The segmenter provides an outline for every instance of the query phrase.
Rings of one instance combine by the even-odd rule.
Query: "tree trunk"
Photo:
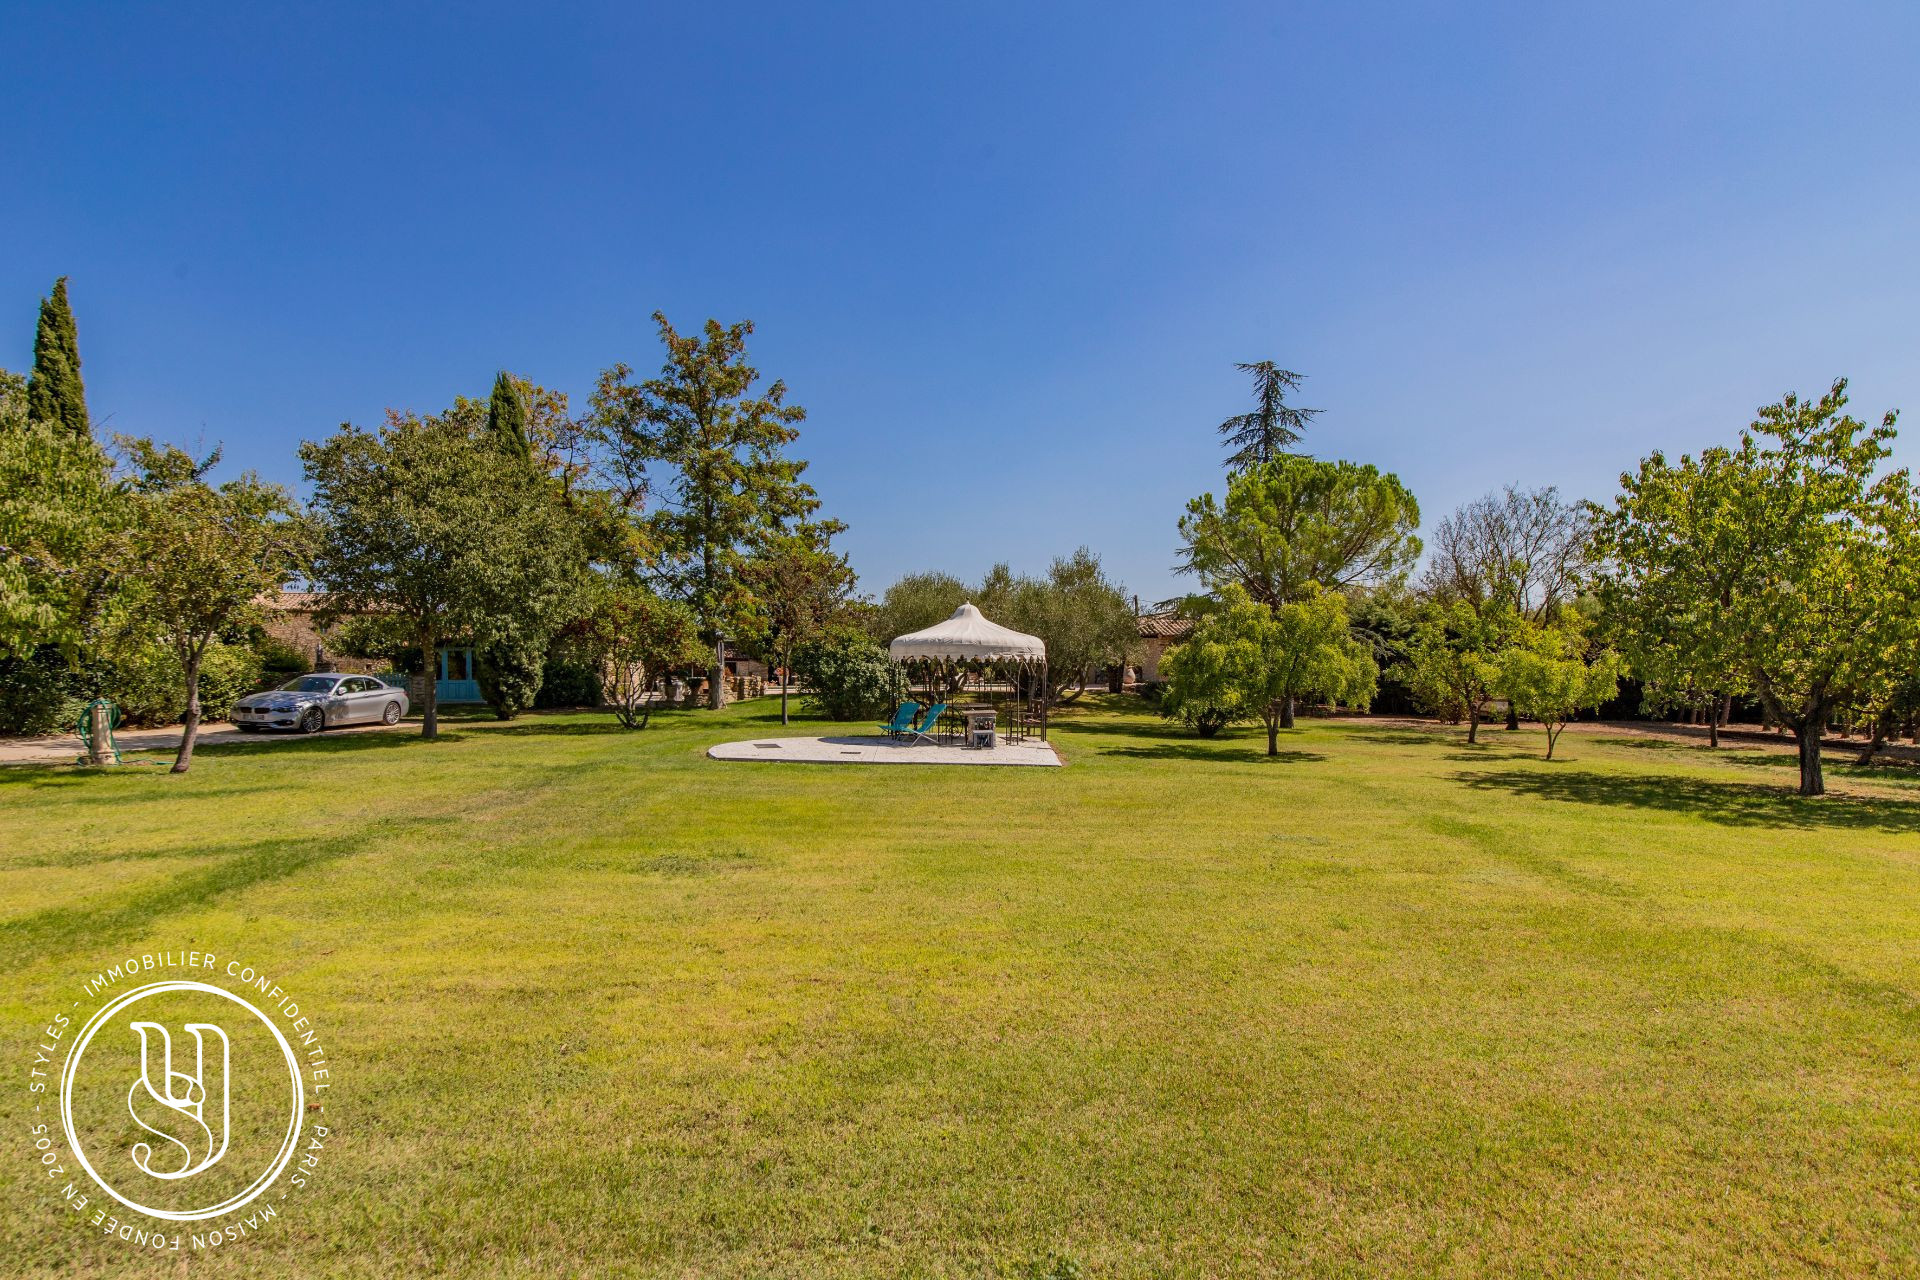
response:
[[[1280,726],[1279,717],[1272,706],[1269,706],[1267,714],[1263,717],[1267,731],[1267,755],[1272,758],[1278,755],[1277,739]]]
[[[1553,760],[1559,734],[1565,727],[1563,722],[1558,731],[1551,722],[1545,725],[1548,736],[1548,747],[1545,758],[1549,761]]]
[[[1870,741],[1856,760],[1857,765],[1863,767],[1870,765],[1874,757],[1885,745],[1896,727],[1896,713],[1891,709],[1884,709],[1872,722]]]
[[[1799,794],[1803,796],[1817,796],[1825,794],[1821,755],[1821,741],[1825,727],[1825,715],[1808,716],[1795,731],[1799,756]]]
[[[791,675],[791,655],[790,651],[781,657],[781,721],[784,726],[789,724],[788,693]]]
[[[435,739],[438,733],[437,710],[437,681],[438,661],[436,637],[429,633],[423,635],[420,642],[423,660],[424,675],[422,709],[422,739]]]
[[[189,771],[197,736],[197,732],[201,717],[201,704],[199,691],[200,671],[203,650],[196,650],[185,664],[187,698],[181,743],[171,772],[177,774]]]
[[[1721,709],[1717,699],[1710,704],[1708,725],[1709,729],[1709,749],[1717,749],[1720,745]]]
[[[1519,729],[1519,719],[1516,708],[1510,700],[1507,709],[1505,728],[1509,731],[1515,731]]]
[[[724,659],[725,641],[724,636],[715,636],[714,663],[709,670],[709,681],[708,700],[710,709],[716,711],[723,709],[726,704],[726,676]]]
[[[1477,744],[1477,730],[1479,722],[1479,712],[1477,708],[1470,708],[1468,714],[1469,734],[1467,740],[1469,744]]]
[[[1295,720],[1295,701],[1293,696],[1290,694],[1284,697],[1279,727],[1290,730],[1294,728]]]

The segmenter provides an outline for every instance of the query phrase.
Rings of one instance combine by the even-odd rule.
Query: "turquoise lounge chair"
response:
[[[935,704],[929,708],[921,719],[918,728],[910,731],[908,746],[916,745],[923,739],[931,741],[931,735],[936,731],[939,718],[949,705],[943,702]]]
[[[919,711],[919,703],[911,701],[901,703],[897,709],[891,722],[877,726],[889,737],[894,739],[912,730],[914,721]]]

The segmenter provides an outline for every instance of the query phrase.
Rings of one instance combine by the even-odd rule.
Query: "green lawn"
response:
[[[149,1263],[154,1274],[819,1276],[1776,1275],[1920,1273],[1920,789],[1897,772],[1833,770],[1834,797],[1794,800],[1790,756],[1569,734],[1549,765],[1538,731],[1484,736],[1379,723],[1306,721],[1271,762],[1252,731],[1205,743],[1122,707],[1079,711],[1056,723],[1067,769],[924,769],[713,763],[704,746],[768,730],[769,702],[722,713],[671,713],[636,735],[584,714],[456,726],[438,745],[382,733],[202,750],[192,772],[0,769],[0,1047],[6,1054],[3,1269],[8,1274],[133,1274],[132,1255],[57,1210],[30,1162],[22,1086],[35,1031],[83,973],[141,948],[203,946],[272,968],[322,1020],[338,1067],[333,1141],[308,1199],[259,1237],[205,1258]]]

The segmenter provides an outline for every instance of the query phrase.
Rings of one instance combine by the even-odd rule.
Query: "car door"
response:
[[[363,709],[356,698],[360,683],[358,679],[350,677],[338,682],[328,699],[326,716],[329,724],[346,724],[355,721]]]
[[[381,719],[386,703],[392,699],[383,683],[370,677],[359,677],[358,681],[359,689],[352,698],[357,720],[363,723],[377,722]]]

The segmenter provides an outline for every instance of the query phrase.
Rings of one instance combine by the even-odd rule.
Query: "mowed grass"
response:
[[[709,743],[778,732],[771,703],[664,716],[636,735],[584,714],[456,726],[438,745],[381,733],[206,750],[184,779],[153,768],[0,771],[0,1048],[9,1064],[0,1256],[7,1274],[866,1276],[1669,1275],[1915,1275],[1920,1257],[1920,791],[1899,773],[1834,771],[1834,797],[1793,799],[1790,757],[1570,733],[1549,765],[1538,732],[1484,734],[1362,721],[1305,721],[1270,762],[1257,732],[1200,742],[1115,699],[1057,722],[1064,770],[819,766],[708,761]],[[82,974],[139,950],[195,946],[270,969],[319,1019],[337,1066],[331,1140],[315,1185],[267,1232],[204,1258],[145,1262],[56,1209],[22,1139],[33,1034]]]

